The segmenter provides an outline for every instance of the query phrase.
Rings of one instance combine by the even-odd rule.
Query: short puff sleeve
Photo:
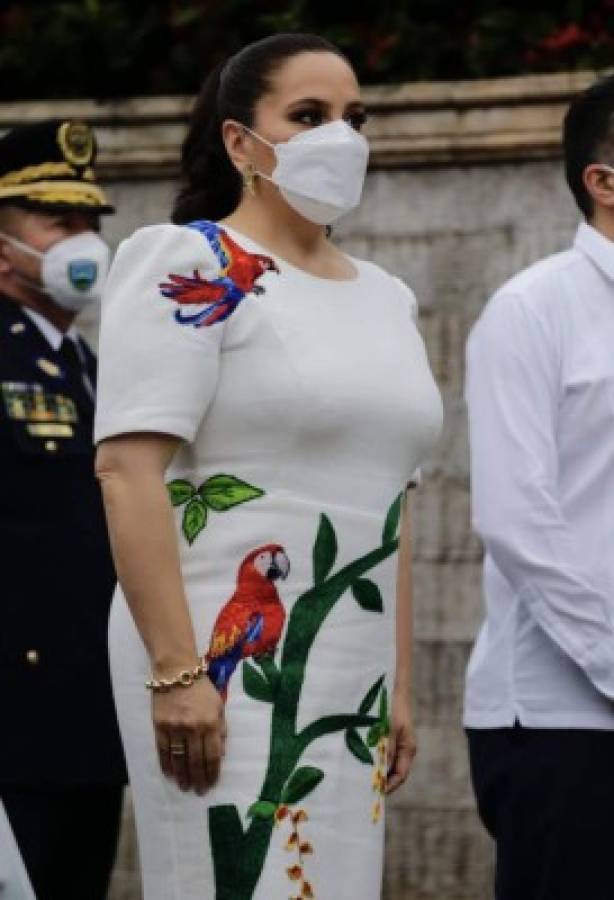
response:
[[[210,246],[200,233],[189,228],[166,223],[140,229],[120,245],[110,271],[102,302],[96,413],[94,435],[95,442],[124,433],[151,431],[170,434],[192,442],[216,389],[223,327],[221,320],[202,327],[178,321],[175,314],[180,307],[176,300],[162,293],[161,285],[169,285],[169,276],[209,279],[219,274],[219,266]],[[203,304],[184,306],[180,315],[186,316],[201,309]]]

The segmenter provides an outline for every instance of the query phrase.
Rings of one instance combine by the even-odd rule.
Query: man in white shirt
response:
[[[468,732],[472,777],[481,818],[497,844],[496,900],[612,900],[614,879],[611,867],[614,793],[614,76],[594,84],[571,104],[564,123],[564,153],[567,182],[585,218],[570,249],[535,264],[506,283],[489,302],[468,339],[466,393],[470,425],[473,525],[485,545],[484,588],[487,613],[468,667],[463,721]]]

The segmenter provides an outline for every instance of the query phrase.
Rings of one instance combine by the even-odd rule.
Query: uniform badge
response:
[[[49,423],[27,422],[27,430],[30,435],[38,437],[43,437],[47,438],[52,437],[68,438],[73,437],[74,431],[71,425],[60,423]]]
[[[13,323],[10,327],[10,332],[13,334],[21,334],[25,332],[26,328],[25,324],[19,322],[17,323]]]
[[[68,269],[69,279],[75,288],[85,292],[95,283],[98,275],[98,266],[96,262],[89,260],[76,260],[69,263]]]
[[[50,377],[61,377],[62,372],[59,366],[55,363],[45,358],[41,357],[36,360],[38,368]]]
[[[4,402],[4,407],[8,418],[27,422],[30,433],[35,433],[31,427],[36,423],[51,423],[60,430],[54,434],[45,436],[55,436],[70,437],[73,432],[71,426],[79,421],[76,404],[71,398],[61,394],[52,394],[46,393],[41,384],[18,382],[1,382],[0,387],[0,393]]]
[[[94,149],[94,141],[92,131],[86,123],[68,121],[61,124],[58,129],[57,136],[58,143],[67,162],[80,167],[88,165],[92,160]]]

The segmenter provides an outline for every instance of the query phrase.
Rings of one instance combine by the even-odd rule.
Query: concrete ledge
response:
[[[371,116],[366,131],[372,145],[372,168],[427,167],[554,158],[560,155],[560,128],[565,109],[571,98],[598,77],[594,71],[459,82],[414,83],[366,87],[363,93]],[[179,96],[136,98],[105,102],[83,100],[18,102],[0,105],[0,130],[49,117],[72,117],[86,119],[96,127],[100,145],[99,169],[102,180],[174,178],[178,172],[179,149],[193,98]]]

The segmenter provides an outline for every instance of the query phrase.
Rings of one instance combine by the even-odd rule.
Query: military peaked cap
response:
[[[0,138],[0,204],[8,203],[53,212],[79,210],[97,213],[111,213],[115,211],[108,202],[104,192],[96,182],[93,168],[97,150],[96,142],[92,129],[85,122],[66,120],[47,120],[38,123],[17,127]]]

